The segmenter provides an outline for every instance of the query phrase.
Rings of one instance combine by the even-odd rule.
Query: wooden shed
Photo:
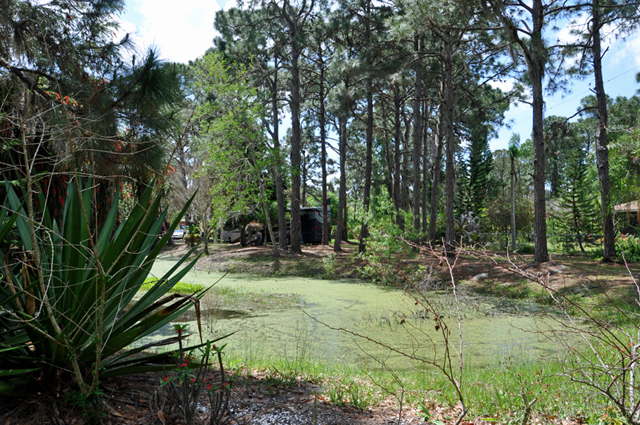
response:
[[[630,233],[637,234],[640,227],[639,225],[640,221],[640,201],[632,201],[627,203],[619,204],[614,206],[614,218],[616,226],[621,233]]]

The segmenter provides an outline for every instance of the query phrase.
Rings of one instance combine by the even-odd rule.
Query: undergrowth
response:
[[[308,357],[292,359],[252,356],[249,362],[245,357],[229,352],[227,357],[230,373],[237,377],[252,377],[263,380],[265,387],[284,388],[306,382],[320,385],[322,389],[322,398],[329,403],[364,409],[377,406],[384,400],[402,395],[405,408],[412,407],[432,415],[443,409],[453,409],[457,402],[457,397],[447,380],[434,370],[409,369],[396,375],[400,380],[395,379],[393,375],[385,371],[315,360]],[[501,422],[512,422],[522,417],[524,410],[523,393],[531,400],[536,399],[531,413],[548,422],[560,418],[579,418],[588,423],[600,423],[608,405],[602,397],[591,394],[585,388],[566,379],[559,363],[540,359],[532,359],[514,354],[494,361],[486,365],[465,366],[465,382],[462,388],[469,403],[471,417],[481,417]]]

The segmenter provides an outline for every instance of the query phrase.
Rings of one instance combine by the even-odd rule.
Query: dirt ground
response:
[[[423,270],[432,268],[433,272],[442,279],[450,280],[449,265],[457,282],[464,281],[472,285],[484,282],[508,285],[524,281],[543,283],[555,289],[582,286],[630,287],[635,286],[634,280],[640,276],[640,268],[638,264],[604,263],[583,257],[552,255],[551,262],[533,265],[533,255],[507,256],[503,253],[474,250],[461,251],[458,256],[445,260],[440,251],[422,250],[412,258],[389,258],[385,261],[391,273],[395,273],[399,281],[416,277],[415,270],[422,266]],[[343,244],[342,252],[334,252],[332,246],[312,245],[302,245],[302,254],[280,252],[276,258],[271,247],[257,246],[241,247],[239,243],[231,244],[210,244],[210,255],[201,257],[195,267],[204,270],[272,275],[327,277],[326,259],[332,259],[332,278],[370,278],[363,269],[370,263],[357,253],[357,244]],[[179,244],[165,250],[161,255],[166,258],[180,257],[188,251],[186,244]],[[377,264],[386,264],[384,259]]]
[[[251,378],[235,377],[232,381],[229,408],[222,423],[230,425],[388,425],[395,424],[414,425],[421,422],[414,409],[400,411],[392,400],[387,400],[377,407],[361,410],[350,407],[331,405],[320,393],[320,388],[312,383],[299,380],[291,385],[283,386],[273,385],[260,371],[252,371]],[[102,385],[106,402],[103,423],[107,425],[180,425],[185,424],[178,413],[166,413],[158,409],[156,399],[162,375],[150,373],[107,379]],[[81,425],[89,423],[83,418],[81,411],[64,402],[64,394],[58,397],[0,398],[0,424],[7,425]],[[207,423],[208,417],[206,412],[200,411],[196,424]],[[455,413],[442,410],[442,415]]]

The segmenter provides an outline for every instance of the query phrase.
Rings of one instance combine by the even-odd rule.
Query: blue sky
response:
[[[609,51],[605,57],[606,66],[603,70],[605,85],[605,90],[610,97],[622,96],[627,97],[633,96],[640,87],[636,80],[636,75],[640,70],[640,61],[635,57],[640,51],[630,43],[624,43],[619,46],[622,51],[616,53]],[[579,108],[581,99],[594,93],[590,91],[594,86],[593,78],[589,77],[581,81],[575,80],[571,87],[567,87],[564,92],[545,97],[545,116],[555,115],[569,117],[576,113]],[[530,137],[532,124],[531,106],[525,104],[512,105],[505,115],[505,122],[509,123],[511,128],[503,127],[499,132],[498,138],[490,141],[491,150],[504,149],[508,146],[509,139],[513,133],[520,133],[522,143]],[[629,56],[632,51],[633,55]]]
[[[215,36],[213,21],[215,13],[223,7],[235,6],[235,0],[184,0],[177,2],[173,0],[127,0],[125,13],[121,17],[123,31],[133,33],[139,47],[143,48],[152,45],[159,47],[163,59],[179,62],[187,62],[201,56],[212,44],[212,40]],[[609,49],[604,57],[604,72],[605,89],[608,95],[613,97],[622,96],[628,97],[634,95],[640,87],[636,82],[635,77],[640,70],[640,33],[634,33],[625,40],[608,39]],[[589,89],[593,87],[593,78],[589,77],[581,81],[574,80],[571,87],[566,87],[564,91],[545,98],[546,107],[545,115],[571,116],[577,111],[581,99],[591,93]],[[523,142],[531,135],[531,108],[528,104],[511,105],[506,114],[506,121],[512,128],[503,127],[499,132],[498,137],[490,142],[491,150],[506,148],[512,133],[519,133]]]

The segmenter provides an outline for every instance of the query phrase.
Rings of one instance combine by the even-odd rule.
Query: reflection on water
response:
[[[397,368],[410,367],[403,357],[376,343],[379,342],[414,357],[431,359],[442,356],[443,334],[436,330],[430,313],[403,292],[353,280],[331,281],[296,277],[278,278],[233,274],[226,277],[216,285],[241,287],[245,290],[258,293],[295,294],[301,298],[302,306],[288,309],[255,311],[225,310],[223,306],[208,305],[206,295],[202,302],[203,331],[211,338],[235,332],[227,341],[227,348],[248,359],[252,356],[267,357],[302,357],[348,364],[372,364],[372,358],[383,360]],[[539,305],[505,301],[491,301],[484,298],[467,296],[462,299],[461,310],[464,353],[466,363],[485,364],[510,354],[526,352],[541,355],[554,354],[557,348],[543,336],[555,324]],[[458,345],[458,326],[454,300],[445,292],[427,293],[428,300],[440,315],[446,318],[451,334],[454,350]],[[222,274],[195,271],[188,274],[183,281],[204,284],[214,284]],[[172,266],[174,262],[158,260],[152,272],[158,277]],[[189,329],[196,331],[195,314],[191,311],[179,318],[179,322],[193,322]],[[363,336],[359,339],[348,333],[334,330],[328,327],[346,329]],[[166,335],[173,327],[158,331]],[[190,342],[198,342],[194,334]]]

